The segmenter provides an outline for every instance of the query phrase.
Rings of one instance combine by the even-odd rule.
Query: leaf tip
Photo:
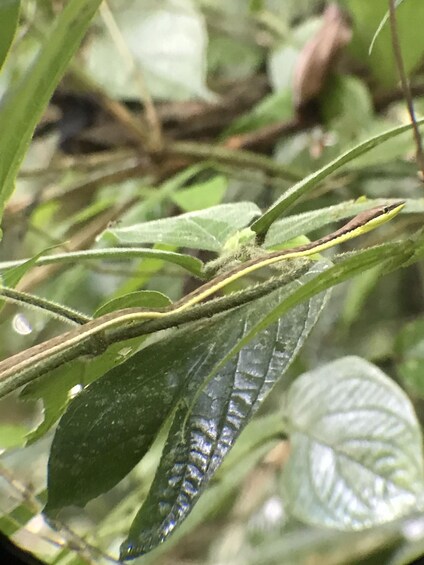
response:
[[[128,538],[121,544],[120,549],[119,560],[122,561],[134,559],[146,553],[150,550],[148,548],[147,551],[144,547],[130,538]]]

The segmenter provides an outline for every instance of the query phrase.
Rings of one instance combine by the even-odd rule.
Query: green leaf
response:
[[[288,394],[286,413],[290,427],[291,455],[284,469],[283,485],[290,509],[295,516],[308,523],[348,530],[366,528],[390,521],[414,509],[418,500],[424,493],[424,473],[421,431],[411,403],[403,391],[377,367],[358,357],[345,357],[301,376],[292,386]]]
[[[334,75],[327,83],[320,99],[321,103],[321,109],[324,120],[328,128],[336,132],[339,142],[345,146],[353,141],[357,141],[362,132],[367,131],[374,117],[373,103],[370,92],[363,81],[353,76]]]
[[[371,54],[376,40],[382,30],[389,20],[390,16],[390,13],[388,9],[380,22],[376,31],[373,37],[369,47],[369,54]],[[395,8],[397,8],[403,1],[404,0],[395,0]]]
[[[302,196],[311,191],[324,179],[346,164],[384,142],[410,129],[412,125],[408,124],[394,128],[383,133],[370,138],[344,153],[317,171],[312,173],[297,183],[283,194],[265,213],[252,224],[252,229],[259,234],[265,234],[272,223]],[[424,118],[416,122],[419,124],[424,124]]]
[[[45,435],[51,428],[63,413],[70,399],[69,391],[75,386],[84,385],[84,363],[79,360],[60,368],[52,371],[44,377],[25,387],[20,394],[21,399],[27,401],[36,401],[41,400],[43,404],[43,421],[25,437],[27,445],[33,443]]]
[[[165,295],[156,291],[142,290],[144,291],[136,291],[111,299],[97,309],[94,314],[94,317],[98,317],[116,310],[135,307],[154,308],[158,308],[165,307],[171,304],[171,300]]]
[[[390,25],[384,25],[373,42],[375,34],[387,12],[387,0],[375,0],[371,2],[364,2],[356,0],[345,0],[353,18],[353,22],[355,31],[350,48],[354,54],[362,63],[366,63],[380,84],[387,88],[395,85],[399,79],[393,53]],[[410,25],[415,21],[419,22],[424,20],[424,4],[419,0],[408,0],[397,7],[396,16],[398,32],[404,65],[407,73],[410,74],[421,62],[424,52],[424,39],[419,26]],[[369,52],[373,40],[372,52]]]
[[[255,419],[243,430],[234,447],[225,459],[223,464],[216,475],[216,480],[212,482],[200,498],[192,512],[169,539],[162,545],[158,547],[148,555],[143,557],[143,561],[148,565],[157,563],[158,556],[168,552],[179,543],[187,535],[192,532],[207,520],[215,516],[227,505],[232,496],[236,495],[251,471],[260,463],[277,443],[283,432],[282,420],[280,414],[274,414],[270,416]]]
[[[228,186],[228,182],[227,178],[221,175],[217,175],[207,181],[173,193],[171,197],[176,204],[186,212],[189,212],[214,206],[219,204],[224,196]]]
[[[1,274],[1,286],[12,288],[16,288],[15,287],[26,273],[36,265],[38,261],[51,247],[40,252],[31,258],[18,263],[17,265],[7,269]],[[0,299],[0,310],[2,309],[5,303],[5,300]]]
[[[315,295],[357,275],[362,273],[368,269],[381,265],[382,274],[403,266],[412,264],[424,255],[424,234],[420,234],[416,241],[409,241],[382,245],[356,253],[344,260],[339,260],[337,264],[322,273],[318,273],[312,280],[307,281],[300,287],[289,295],[268,314],[257,323],[230,351],[213,370],[214,375],[233,356],[249,343],[255,336],[277,320],[292,308]]]
[[[20,0],[2,0],[0,7],[0,71],[5,61],[13,41],[19,20],[20,4]]]
[[[281,91],[268,95],[262,100],[248,113],[235,120],[231,126],[225,131],[225,137],[236,134],[245,133],[276,122],[291,119],[294,115],[292,99],[292,92],[290,87]]]
[[[259,300],[207,322],[193,324],[158,343],[148,346],[92,384],[73,400],[58,426],[52,446],[49,464],[49,499],[46,512],[52,514],[62,507],[71,504],[82,504],[112,487],[127,474],[147,451],[163,423],[182,403],[185,411],[211,369],[222,356],[258,318],[275,305],[293,286],[289,285]],[[213,464],[201,480],[179,521],[187,514],[226,453],[274,383],[285,371],[315,323],[325,300],[321,297],[302,305],[265,332],[235,359],[228,364],[213,382],[209,383],[202,393],[186,428],[190,435],[190,442],[181,444],[181,433],[175,423],[167,445],[175,444],[175,456],[187,455],[181,462],[190,466],[190,459],[196,459],[197,440],[201,437],[191,432],[200,425],[199,411],[203,406],[205,422],[210,418],[210,431],[215,431]],[[159,505],[151,517],[158,529],[165,518],[158,510],[164,506]],[[183,485],[177,483],[167,491],[169,497],[177,499]],[[204,449],[209,445],[209,429],[205,429]],[[165,457],[163,465],[173,465],[175,461]],[[164,481],[163,468],[157,474]],[[216,400],[210,403],[212,390]],[[164,493],[155,492],[152,496],[156,497]]]
[[[230,34],[224,30],[220,31],[214,29],[212,33],[208,30],[207,68],[208,76],[219,76],[222,80],[239,81],[254,76],[264,59],[264,50],[255,42],[250,42],[240,41],[236,34]]]
[[[397,355],[399,362],[397,367],[400,376],[404,384],[411,393],[420,397],[424,397],[424,319],[418,317],[416,320],[404,326],[397,337],[395,346]]]
[[[154,0],[145,0],[142,4],[137,0],[128,0],[116,4],[113,14],[123,39],[133,58],[135,66],[141,70],[148,90],[155,98],[164,98],[168,100],[180,100],[194,97],[212,98],[205,82],[207,35],[205,23],[202,15],[190,0],[163,0],[159,3]],[[108,31],[100,29],[85,48],[86,70],[110,95],[117,98],[136,99],[140,97],[140,87],[136,72],[123,55]],[[115,6],[111,3],[112,11]]]
[[[369,200],[364,199],[363,201],[350,201],[324,208],[309,211],[285,217],[273,223],[267,233],[264,244],[265,247],[269,248],[277,246],[287,241],[314,231],[326,226],[332,223],[352,217],[363,211],[367,210],[384,203],[394,202],[394,200],[373,199]],[[424,213],[424,198],[422,204]],[[414,200],[414,203],[418,201]]]
[[[277,303],[301,282],[297,281],[248,306],[238,309],[235,316],[228,315],[217,320],[210,334],[201,336],[203,356],[195,355],[196,368],[188,377],[184,385],[184,391],[175,415],[155,478],[148,496],[132,524],[128,538],[121,547],[121,558],[132,558],[149,551],[164,541],[189,513],[243,429],[278,380],[283,387],[289,385],[285,373],[317,320],[325,302],[324,296],[302,304],[272,326],[268,328],[232,359],[209,381],[210,371],[223,354],[246,333],[256,320]],[[192,333],[192,340],[198,341],[198,337]]]
[[[74,387],[84,387],[97,379],[127,359],[135,351],[139,348],[145,337],[131,339],[111,345],[103,354],[91,359],[76,359],[38,379],[25,387],[20,394],[21,400],[37,401],[41,400],[43,404],[43,421],[26,436],[27,444],[31,444],[40,439],[48,432],[64,413],[69,403],[76,393]]]
[[[52,248],[48,248],[40,252],[31,258],[21,261],[19,261],[17,265],[7,269],[3,272],[1,277],[3,285],[10,288],[14,288],[25,274],[33,267],[34,267],[42,256]]]
[[[28,431],[27,427],[21,425],[7,424],[0,424],[0,449],[7,449],[20,446],[21,448],[25,443],[26,435]]]
[[[36,125],[42,114],[55,88],[62,77],[71,58],[77,49],[101,0],[69,0],[49,31],[36,59],[17,85],[6,94],[0,107],[0,210],[13,191],[16,176],[29,144]]]
[[[267,233],[264,244],[266,248],[275,247],[300,236],[307,234],[338,221],[352,217],[364,211],[380,205],[393,203],[398,199],[368,199],[362,198],[355,201],[351,200],[327,207],[309,211],[285,217],[273,223]],[[419,213],[424,213],[424,198],[417,198],[415,199],[405,199],[406,204],[401,214],[408,213],[412,214]]]
[[[255,204],[248,202],[240,202],[232,204],[224,204],[198,211],[184,214],[174,217],[166,218],[122,228],[112,228],[105,232],[106,237],[110,234],[120,243],[162,243],[212,251],[220,251],[228,238],[238,230],[248,225],[251,220],[259,215],[260,211]]]

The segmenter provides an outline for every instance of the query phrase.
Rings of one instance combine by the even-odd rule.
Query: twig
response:
[[[100,12],[104,22],[114,42],[124,61],[137,82],[145,109],[145,115],[151,134],[149,137],[149,149],[153,151],[159,151],[163,145],[161,125],[153,101],[146,84],[142,71],[136,63],[133,54],[129,48],[117,24],[113,14],[106,0],[104,0],[100,8]]]
[[[225,140],[225,146],[234,149],[258,149],[263,150],[273,147],[279,138],[292,134],[298,131],[304,130],[315,125],[312,120],[305,121],[295,117],[294,119],[281,121],[266,125],[250,132],[234,135]]]
[[[253,152],[242,150],[235,150],[221,145],[196,143],[197,142],[174,142],[169,144],[164,148],[164,152],[173,155],[179,155],[199,159],[209,159],[224,163],[240,165],[252,169],[259,169],[266,173],[286,180],[290,182],[296,182],[300,180],[299,176],[286,167],[263,155],[259,155]]]
[[[109,97],[104,90],[79,67],[75,62],[71,62],[68,73],[79,87],[88,95],[91,95],[94,100],[109,114],[113,116],[119,123],[123,125],[127,132],[137,145],[146,146],[148,141],[145,130],[133,114],[124,104]]]
[[[392,40],[393,51],[402,87],[403,92],[411,120],[416,147],[416,156],[417,164],[420,170],[420,176],[422,181],[424,181],[424,156],[422,142],[416,120],[412,97],[408,78],[406,72],[402,55],[398,32],[397,25],[395,0],[389,0],[389,16]]]
[[[0,296],[9,301],[28,307],[42,310],[43,312],[61,320],[71,324],[81,325],[91,320],[91,318],[75,310],[45,299],[41,297],[36,296],[10,288],[0,286]]]
[[[121,562],[115,559],[87,542],[59,520],[56,526],[63,538],[68,538],[65,545],[61,542],[44,535],[40,536],[46,541],[61,548],[65,547],[70,550],[75,551],[83,561],[90,565],[95,565],[98,561],[98,557],[102,557],[107,560],[114,563],[120,564]],[[36,515],[42,513],[43,505],[29,487],[19,480],[4,466],[0,464],[0,475],[23,502],[28,507],[32,513]],[[18,524],[21,528],[23,524]]]

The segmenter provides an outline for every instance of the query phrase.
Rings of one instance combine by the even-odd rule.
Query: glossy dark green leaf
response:
[[[27,444],[30,444],[42,438],[60,418],[74,395],[72,389],[76,387],[85,387],[127,359],[140,345],[145,338],[140,337],[113,344],[102,354],[93,358],[76,359],[38,379],[25,387],[22,391],[20,396],[23,400],[42,401],[43,405],[43,420],[27,437]]]
[[[203,384],[206,376],[232,345],[240,339],[252,324],[290,292],[292,284],[255,302],[206,322],[193,324],[184,330],[178,331],[162,341],[149,346],[109,372],[82,392],[73,400],[58,427],[52,446],[49,464],[49,497],[46,512],[52,515],[61,507],[71,504],[81,505],[112,487],[128,473],[147,451],[165,420],[177,410],[177,423]],[[181,431],[174,422],[168,445],[175,445],[175,455],[181,458],[185,452],[188,458],[180,462],[186,466],[192,465],[189,457],[196,458],[196,445],[191,443],[200,437],[192,432],[199,424],[199,410],[204,407],[204,421],[210,420],[211,429],[216,428],[213,464],[200,482],[184,512],[178,515],[180,522],[189,511],[226,453],[274,383],[285,371],[314,324],[324,303],[324,297],[319,297],[296,308],[277,324],[266,330],[219,374],[202,392],[185,429],[190,433],[190,444],[181,445]],[[158,511],[149,517],[149,536],[156,527],[158,539],[162,536],[161,524],[166,517]],[[168,477],[170,481],[167,497],[173,498],[177,508],[182,485]],[[170,456],[165,456],[157,476],[164,480],[166,467],[175,463]],[[208,430],[205,430],[204,447],[208,444]],[[142,511],[137,523],[146,516],[146,511]],[[163,495],[155,490],[151,496],[156,497]],[[145,524],[142,529],[147,532]]]
[[[424,234],[420,234],[416,241],[408,241],[386,244],[363,250],[337,262],[336,264],[323,273],[320,273],[295,290],[277,305],[275,309],[261,319],[231,350],[222,361],[222,365],[244,347],[259,333],[287,312],[296,305],[322,292],[371,268],[379,266],[383,275],[402,266],[406,266],[413,263],[424,256]]]
[[[219,370],[212,380],[207,380],[213,369],[227,351],[245,335],[258,319],[283,299],[293,288],[302,283],[298,281],[248,306],[238,310],[237,322],[228,315],[215,323],[214,334],[204,337],[204,359],[197,361],[196,369],[185,382],[184,389],[163,453],[162,458],[149,494],[133,523],[128,537],[121,549],[121,556],[126,559],[148,552],[167,538],[189,513],[245,426],[259,407],[277,380],[284,379],[285,372],[317,320],[325,301],[325,296],[320,296],[298,306],[275,324],[267,328]],[[288,379],[283,383],[288,387]]]

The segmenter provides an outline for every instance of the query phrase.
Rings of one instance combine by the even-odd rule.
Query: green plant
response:
[[[374,364],[346,350],[337,360],[306,370],[291,367],[313,328],[331,304],[330,288],[359,279],[355,312],[344,313],[347,330],[379,278],[419,263],[424,253],[423,230],[410,231],[403,219],[424,211],[422,199],[409,197],[397,220],[372,234],[365,248],[327,258],[292,253],[292,260],[268,264],[269,253],[284,246],[297,249],[294,239],[369,210],[398,202],[398,195],[344,201],[330,206],[314,202],[313,209],[290,215],[290,208],[306,198],[312,199],[323,184],[366,169],[363,161],[410,131],[411,125],[400,125],[366,137],[288,188],[264,212],[252,201],[220,203],[227,186],[225,165],[249,164],[280,180],[299,176],[270,158],[228,148],[167,141],[152,150],[136,126],[130,128],[155,162],[182,155],[213,159],[188,167],[163,182],[124,188],[118,219],[130,208],[124,225],[104,225],[91,249],[59,253],[39,245],[30,258],[0,262],[3,298],[77,326],[0,361],[0,398],[19,393],[21,400],[43,400],[43,421],[35,428],[1,426],[7,448],[25,444],[27,450],[55,432],[49,455],[47,492],[37,493],[45,506],[43,511],[53,527],[64,528],[62,510],[69,506],[82,506],[116,486],[123,489],[123,502],[112,511],[98,533],[117,522],[114,538],[123,537],[121,559],[131,559],[152,551],[152,561],[201,521],[218,512],[235,488],[282,437],[290,440],[291,452],[282,472],[280,490],[292,515],[306,523],[348,532],[368,529],[377,533],[370,546],[376,549],[394,539],[412,514],[422,512],[424,477],[421,428],[411,403],[403,389]],[[51,33],[31,65],[7,92],[0,108],[0,201],[3,207],[13,192],[16,178],[35,127],[97,10],[99,1],[71,0],[53,22]],[[84,300],[75,289],[94,263],[139,260],[143,270],[127,277],[115,292],[106,293],[93,315],[83,314]],[[38,267],[62,268],[76,261],[79,271],[69,284],[76,304],[71,308],[51,286],[43,298],[17,285]],[[407,387],[420,391],[422,329],[419,324],[398,338],[399,367]],[[0,528],[10,535],[41,508],[26,502],[0,517]],[[99,200],[68,220],[73,227],[106,210],[118,197],[106,190]],[[183,306],[177,309],[163,288],[138,290],[164,269],[172,269],[166,281]],[[116,107],[103,91],[71,66],[70,74],[127,120],[125,107]],[[170,283],[177,273],[195,277],[198,288],[211,290],[198,296]],[[273,387],[277,388],[284,402],[255,418]],[[177,205],[186,213],[157,218],[163,203]],[[48,203],[39,205],[40,225],[54,214]],[[73,539],[81,555],[91,548],[78,538]],[[131,471],[139,492],[123,480]],[[1,46],[6,54],[11,44],[11,34]],[[10,4],[15,27],[17,2]],[[55,562],[68,559],[67,547]],[[263,562],[273,562],[262,547]],[[134,195],[143,200],[139,210]]]

